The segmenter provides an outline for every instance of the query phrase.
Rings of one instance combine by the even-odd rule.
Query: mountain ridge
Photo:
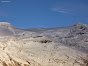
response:
[[[7,22],[0,22],[0,26],[13,26],[14,27],[11,23]],[[76,25],[82,26],[83,25],[88,26],[87,24],[84,24],[80,22],[77,23],[72,25],[73,26],[78,26]],[[32,28],[25,28],[28,29],[32,29]],[[60,27],[55,27],[58,28],[62,28]],[[36,28],[33,28],[33,30],[34,29]],[[19,29],[21,29],[20,27]],[[37,29],[39,29],[38,27]],[[44,27],[43,29],[45,29]],[[68,27],[68,26],[67,25],[67,27]],[[48,27],[48,29],[49,29],[49,28]],[[52,28],[51,27],[51,29],[52,29]]]
[[[47,28],[43,29],[41,28],[37,28],[29,30],[21,29],[16,28],[9,23],[0,23],[0,66],[87,66],[88,64],[88,25],[83,24],[79,23],[76,24],[69,27],[55,28]],[[7,25],[8,27],[8,28],[6,27]],[[2,26],[3,25],[5,26]]]

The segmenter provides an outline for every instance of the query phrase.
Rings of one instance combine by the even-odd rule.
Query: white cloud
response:
[[[3,2],[7,2],[7,3],[12,1],[0,1]]]
[[[71,13],[64,9],[58,8],[54,8],[51,10],[62,13],[71,14]]]
[[[61,13],[70,14],[74,16],[81,16],[85,17],[88,16],[88,5],[85,4],[81,2],[79,3],[67,2],[65,3],[59,3],[52,8],[52,12],[53,11]]]

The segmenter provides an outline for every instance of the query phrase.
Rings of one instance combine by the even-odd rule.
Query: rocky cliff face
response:
[[[43,28],[27,29],[19,29],[12,26],[11,24],[7,23],[3,22],[5,23],[0,23],[0,66],[88,66],[88,25],[83,24],[79,23],[69,27],[57,28]]]

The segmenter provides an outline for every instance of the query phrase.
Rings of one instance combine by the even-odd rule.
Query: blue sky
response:
[[[76,23],[80,22],[86,24],[88,24],[88,0],[0,0],[0,22],[8,22],[12,24],[16,27],[21,28],[48,28],[61,27],[70,26]]]

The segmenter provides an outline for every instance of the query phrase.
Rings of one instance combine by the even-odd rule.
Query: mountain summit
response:
[[[20,29],[14,27],[9,23],[5,22],[1,22],[3,23],[0,23],[0,66],[88,66],[88,25],[87,25],[80,23],[74,25],[69,27],[55,28],[42,28]]]
[[[6,22],[0,22],[0,26],[12,26],[10,23]]]
[[[74,26],[88,26],[88,25],[81,23],[77,23],[77,24],[72,25]]]

